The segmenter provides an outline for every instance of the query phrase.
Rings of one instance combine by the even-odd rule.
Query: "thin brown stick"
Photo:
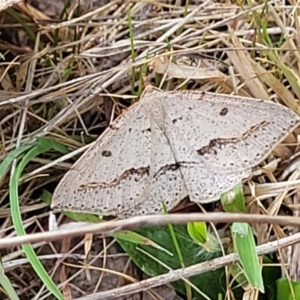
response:
[[[285,216],[271,216],[255,214],[221,213],[194,213],[190,214],[179,214],[138,216],[122,220],[118,220],[97,224],[87,225],[80,228],[74,228],[41,233],[29,234],[25,236],[21,236],[9,238],[5,238],[0,241],[0,249],[16,246],[27,243],[32,243],[44,241],[46,242],[62,239],[68,237],[83,235],[89,233],[95,233],[110,234],[124,230],[132,230],[140,227],[149,226],[154,226],[170,224],[185,224],[191,222],[197,222],[202,221],[215,223],[231,223],[236,222],[259,223],[265,223],[281,225],[298,226],[300,225],[300,218]]]

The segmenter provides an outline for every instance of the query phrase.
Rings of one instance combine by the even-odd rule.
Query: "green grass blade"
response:
[[[172,224],[167,224],[170,234],[172,240],[178,256],[180,262],[182,267],[185,267],[183,256],[181,252],[181,250],[175,233],[174,228]],[[192,299],[192,290],[190,285],[185,282],[186,294],[188,300],[191,299]],[[162,202],[164,212],[167,214],[167,208],[165,204],[163,203]]]
[[[251,229],[248,223],[233,223],[232,227],[233,239],[235,248],[239,256],[239,260],[243,268],[244,274],[252,288],[257,288],[264,294],[264,287],[262,275],[262,269],[260,265],[257,253],[255,247],[256,247],[254,237]]]
[[[62,150],[64,147],[57,143],[49,139],[42,138],[44,139],[38,139],[35,146],[30,149],[25,155],[20,163],[15,170],[11,177],[10,182],[10,191],[9,195],[10,199],[11,212],[13,224],[16,231],[17,235],[27,235],[24,229],[20,210],[20,206],[18,194],[18,186],[19,180],[25,167],[32,159],[40,154],[48,151],[53,148]],[[22,245],[22,248],[33,268],[45,285],[50,292],[58,299],[64,300],[64,298],[55,283],[51,279],[36,255],[31,245]]]
[[[13,160],[17,158],[26,151],[33,147],[34,145],[35,144],[30,144],[28,145],[22,146],[17,149],[14,150],[7,155],[0,165],[0,182],[4,177],[6,173],[6,172],[13,161]]]
[[[31,27],[27,25],[27,24],[20,15],[21,14],[17,13],[15,9],[11,7],[10,7],[6,9],[7,13],[11,15],[22,27],[25,31],[31,40],[31,41],[35,42],[37,37],[36,36],[35,32],[33,31]],[[40,41],[39,50],[43,50],[45,47],[43,43],[41,42]]]
[[[246,223],[233,223],[231,230],[232,232],[234,245],[240,259],[240,263],[243,269],[243,274],[251,286],[258,289],[264,293],[264,287],[262,275],[262,271],[260,266],[258,257],[255,248],[255,243],[252,231],[250,226]],[[246,212],[245,201],[241,182],[232,189],[232,190],[225,194],[221,195],[221,202],[223,207],[226,212]],[[243,280],[242,277],[244,276],[239,276],[237,279],[240,284]]]
[[[9,280],[5,274],[3,266],[1,260],[0,263],[0,284],[3,288],[7,295],[9,299],[14,300],[19,300],[19,298],[12,285]]]
[[[67,147],[64,145],[52,139],[40,137],[39,136],[36,140],[36,145],[38,145],[41,150],[41,154],[50,150],[54,150],[63,154],[65,154],[69,152]]]
[[[132,62],[135,62],[136,55],[134,45],[134,28],[132,22],[131,8],[130,7],[127,14],[128,18],[128,23],[130,42],[131,56]],[[134,93],[135,91],[134,87],[135,85],[135,80],[136,76],[135,67],[132,67],[131,82],[131,90],[134,95],[136,93]]]

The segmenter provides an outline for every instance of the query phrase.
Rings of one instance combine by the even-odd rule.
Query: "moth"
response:
[[[251,170],[268,156],[274,147],[299,125],[300,117],[286,107],[270,101],[198,91],[175,91],[163,92],[156,89],[144,94],[139,101],[119,116],[84,154],[65,175],[55,190],[52,201],[52,208],[63,210],[125,217],[135,215],[162,213],[162,201],[169,211],[188,195],[191,201],[205,203],[218,200],[221,194],[230,190],[238,183],[251,175]]]

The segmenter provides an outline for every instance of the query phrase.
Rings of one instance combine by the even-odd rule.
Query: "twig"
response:
[[[151,215],[143,216],[138,216],[126,219],[112,221],[96,224],[86,225],[81,228],[71,228],[49,232],[30,234],[23,236],[0,239],[0,249],[16,246],[27,243],[32,243],[44,241],[47,242],[75,236],[83,235],[89,233],[96,233],[109,234],[124,230],[132,230],[140,227],[149,226],[154,226],[170,224],[185,224],[191,222],[197,222],[202,221],[215,223],[229,223],[236,222],[259,223],[265,223],[281,225],[298,226],[300,225],[300,218],[287,216],[271,216],[255,214],[223,213],[192,213],[188,214]]]

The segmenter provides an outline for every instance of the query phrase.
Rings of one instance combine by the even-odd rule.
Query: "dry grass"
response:
[[[63,157],[57,152],[49,152],[33,160],[24,170],[19,185],[20,208],[25,229],[29,233],[46,231],[48,227],[49,208],[41,199],[43,189],[52,192],[60,179],[89,142],[102,133],[112,119],[136,100],[143,90],[142,75],[146,75],[147,79],[164,90],[173,90],[179,87],[242,95],[277,101],[287,106],[300,115],[300,106],[296,99],[300,97],[299,32],[299,9],[296,1],[287,6],[284,1],[275,1],[266,3],[224,2],[209,0],[202,2],[195,0],[185,6],[179,1],[130,1],[111,1],[79,14],[75,2],[65,11],[64,20],[51,18],[31,6],[20,3],[12,9],[0,12],[0,52],[4,58],[0,62],[0,162],[14,149],[35,141],[37,137],[49,137],[68,146],[73,152]],[[104,238],[95,243],[78,239],[64,239],[61,243],[38,243],[32,244],[45,267],[58,285],[68,280],[70,284],[63,287],[64,299],[71,299],[101,289],[110,289],[105,285],[109,281],[114,282],[112,287],[141,278],[126,256],[118,254],[119,250],[114,243]],[[250,212],[271,215],[297,214],[299,194],[294,192],[299,184],[298,158],[291,159],[297,148],[297,132],[288,137],[284,143],[274,150],[279,163],[272,156],[257,171],[251,182],[245,184],[244,189]],[[7,275],[21,299],[52,299],[22,255],[22,248],[13,247],[2,252],[2,260]],[[11,237],[15,235],[10,216],[8,192],[10,176],[10,171],[1,182],[0,199],[1,237]],[[292,230],[279,225],[266,225],[252,226],[259,244],[284,237]],[[68,253],[75,267],[71,268],[59,263],[63,253]],[[87,252],[96,258],[95,263],[89,261],[89,268],[84,264]],[[101,271],[108,268],[120,273],[112,275]],[[152,299],[166,298],[152,292]],[[131,277],[125,280],[122,274],[127,272]],[[288,189],[286,180],[294,180]],[[0,298],[5,299],[4,293],[0,294]],[[59,221],[67,221],[62,216]]]

